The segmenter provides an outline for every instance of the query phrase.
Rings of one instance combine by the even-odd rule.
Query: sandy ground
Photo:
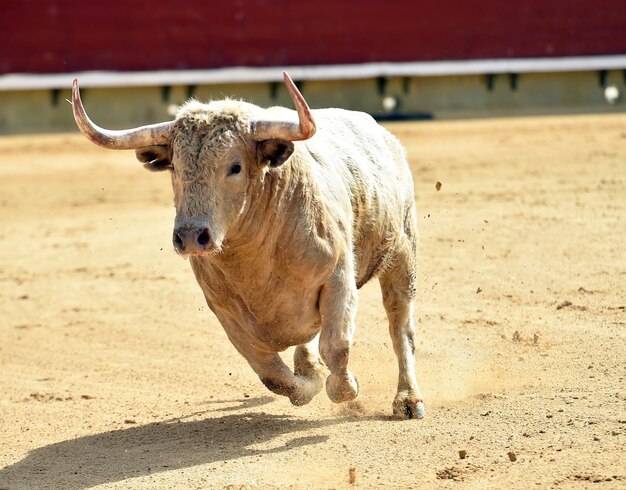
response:
[[[389,419],[397,374],[377,282],[361,289],[358,328],[351,363],[362,387],[358,402],[334,406],[322,392],[309,406],[298,408],[267,391],[230,343],[207,307],[187,263],[175,255],[170,244],[173,215],[169,177],[144,171],[131,152],[102,151],[75,135],[0,138],[0,489],[157,488],[376,488],[486,488],[587,488],[624,488],[626,484],[626,309],[626,115],[612,115],[394,124],[389,126],[407,147],[414,175],[421,230],[421,271],[417,310],[417,372],[428,403],[426,420],[397,422]]]

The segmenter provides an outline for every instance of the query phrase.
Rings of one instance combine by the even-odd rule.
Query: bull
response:
[[[392,406],[397,418],[421,418],[424,414],[423,398],[415,378],[413,302],[416,288],[417,225],[412,178],[404,151],[398,140],[365,113],[335,109],[312,110],[286,72],[283,79],[297,111],[281,107],[262,108],[242,101],[226,99],[205,104],[194,100],[183,104],[172,121],[120,131],[102,129],[89,119],[81,101],[77,79],[73,82],[72,101],[75,120],[81,132],[94,143],[108,149],[135,149],[137,159],[149,170],[170,172],[176,211],[172,243],[177,253],[186,257],[210,307],[238,352],[243,356],[267,388],[299,406],[307,403],[325,386],[329,399],[337,403],[355,400],[360,388],[348,365],[355,328],[358,289],[375,276],[379,281],[399,370],[397,391]],[[293,372],[278,353],[295,346]]]

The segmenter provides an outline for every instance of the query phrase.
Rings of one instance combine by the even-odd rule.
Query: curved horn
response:
[[[298,120],[278,119],[264,119],[256,120],[251,122],[251,129],[254,140],[258,141],[262,141],[270,139],[280,139],[290,141],[296,141],[310,139],[315,133],[316,129],[315,122],[308,106],[304,98],[288,74],[289,73],[283,72],[284,81],[298,113]]]
[[[149,146],[169,144],[173,122],[167,122],[130,129],[117,131],[104,129],[93,123],[87,115],[81,101],[78,84],[78,79],[74,79],[72,90],[72,102],[74,118],[81,132],[92,142],[102,147],[112,149],[136,149]]]

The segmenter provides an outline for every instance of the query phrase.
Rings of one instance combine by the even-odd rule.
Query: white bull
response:
[[[287,74],[284,80],[298,112],[278,107],[266,109],[240,101],[225,100],[202,104],[193,100],[181,107],[174,121],[122,131],[108,131],[93,124],[84,112],[76,80],[73,89],[73,110],[78,127],[92,142],[107,148],[136,150],[137,157],[150,170],[170,170],[176,209],[173,244],[179,254],[187,256],[208,304],[221,323],[232,343],[271,391],[288,397],[294,405],[305,405],[321,390],[325,373],[319,356],[330,371],[325,383],[328,396],[334,403],[352,400],[358,396],[358,383],[347,366],[355,327],[358,288],[375,276],[379,278],[390,331],[399,367],[399,380],[392,412],[400,418],[421,418],[425,411],[414,373],[414,327],[412,315],[416,275],[416,214],[411,174],[400,142],[367,114],[337,109],[311,110]],[[289,369],[278,353],[295,344],[294,370]]]

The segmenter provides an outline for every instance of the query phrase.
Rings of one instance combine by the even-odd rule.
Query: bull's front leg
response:
[[[264,385],[271,391],[279,395],[287,396],[293,405],[300,406],[304,405],[310,402],[315,395],[321,390],[322,385],[319,371],[312,371],[304,373],[294,374],[289,367],[285,364],[277,353],[271,354],[256,355],[252,358],[248,358],[248,361],[259,377]]]
[[[344,266],[335,270],[328,282],[324,285],[320,293],[319,304],[321,317],[320,350],[321,357],[331,372],[326,381],[326,390],[329,397],[333,402],[338,403],[353,400],[358,396],[358,382],[348,368],[349,354],[355,328],[355,321],[357,301],[357,293],[352,265],[347,263]]]
[[[266,387],[274,393],[288,397],[293,405],[300,406],[309,403],[315,395],[321,391],[322,383],[321,367],[308,345],[297,346],[294,358],[296,370],[294,374],[277,353],[259,349],[251,339],[243,334],[242,330],[226,322],[222,323],[229,338],[238,351],[247,361]]]

